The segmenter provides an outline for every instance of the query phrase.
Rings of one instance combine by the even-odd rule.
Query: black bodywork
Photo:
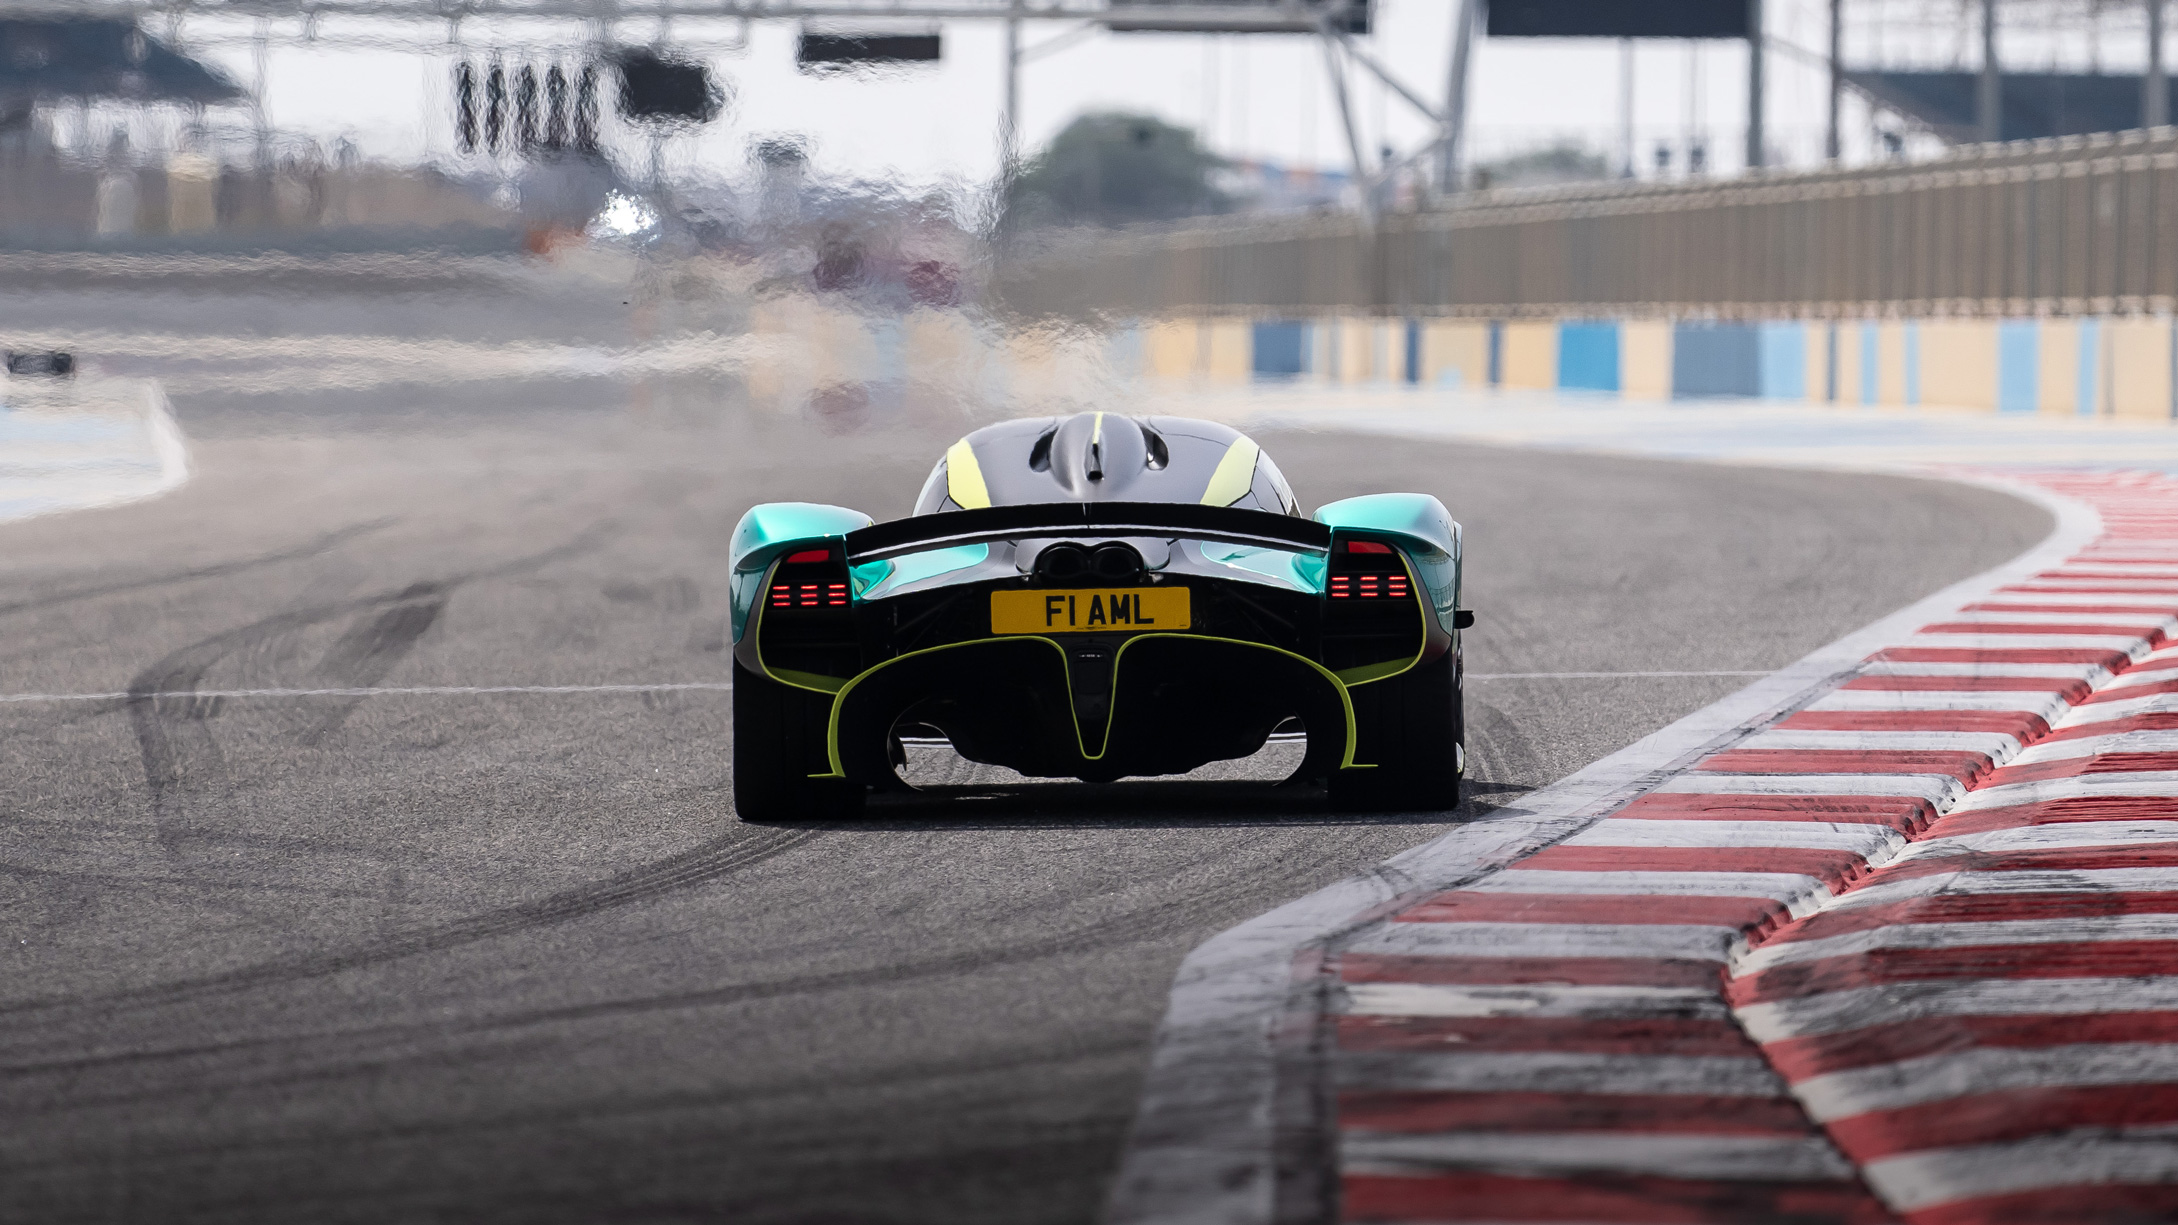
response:
[[[1401,685],[1382,683],[1442,662],[1456,702],[1457,639],[1449,602],[1457,597],[1457,525],[1432,528],[1451,553],[1394,527],[1380,533],[1303,517],[1282,475],[1252,441],[1227,427],[1189,419],[1083,414],[1000,424],[968,435],[937,465],[908,518],[775,545],[736,646],[738,675],[779,685],[776,717],[801,729],[779,743],[802,776],[862,786],[894,784],[902,737],[943,736],[962,756],[1034,776],[1098,780],[1182,773],[1212,761],[1250,756],[1282,725],[1307,731],[1307,751],[1297,779],[1376,768],[1368,752],[1404,745]],[[1038,592],[1050,625],[1061,598],[1087,604],[1091,621],[1068,632],[1004,632],[993,593]],[[1185,589],[1186,625],[1157,623],[1160,590]]]

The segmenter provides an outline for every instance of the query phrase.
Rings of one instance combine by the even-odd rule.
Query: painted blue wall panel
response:
[[[1558,386],[1563,389],[1619,391],[1619,325],[1614,321],[1566,321],[1559,325],[1558,364]]]
[[[1998,329],[1998,366],[1997,408],[2001,413],[2033,413],[2039,408],[2039,326],[2034,320],[2007,320],[2000,323]]]
[[[1409,384],[1419,383],[1421,376],[1421,350],[1422,328],[1419,320],[1411,318],[1405,320],[1404,381]]]
[[[1674,326],[1672,365],[1672,393],[1675,398],[1722,396],[1754,396],[1760,394],[1760,360],[1758,332],[1752,325],[1736,323],[1682,322]]]
[[[1309,343],[1308,324],[1297,321],[1258,321],[1252,326],[1252,373],[1259,379],[1291,378],[1307,372]]]
[[[1145,345],[1141,325],[1131,322],[1109,334],[1106,344],[1106,360],[1115,372],[1128,377],[1139,376],[1143,370]]]
[[[1878,324],[1862,322],[1859,326],[1859,340],[1861,353],[1860,372],[1860,402],[1865,405],[1877,404],[1879,396],[1880,349]]]
[[[2077,320],[2077,375],[2076,390],[2078,415],[2091,417],[2099,414],[2101,390],[2099,375],[2101,368],[2101,337],[2099,321],[2090,317]]]
[[[1759,394],[1765,398],[1806,399],[1808,392],[1806,362],[1807,341],[1805,325],[1787,322],[1760,324],[1758,330],[1759,367],[1758,372]]]

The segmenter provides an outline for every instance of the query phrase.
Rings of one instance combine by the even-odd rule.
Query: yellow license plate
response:
[[[1190,628],[1190,591],[1184,587],[1147,587],[1118,589],[1002,590],[992,592],[991,619],[993,634],[1101,633],[1182,630]]]

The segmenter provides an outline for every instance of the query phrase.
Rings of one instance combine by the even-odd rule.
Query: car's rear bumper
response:
[[[1035,776],[1106,780],[1125,776],[1181,773],[1207,762],[1248,756],[1283,722],[1297,718],[1308,731],[1308,751],[1297,777],[1321,777],[1353,761],[1354,710],[1345,685],[1318,662],[1272,645],[1191,633],[1142,633],[1123,637],[1018,635],[957,642],[904,654],[862,672],[839,691],[834,701],[828,744],[835,773],[868,783],[891,777],[890,738],[901,724],[924,724],[940,730],[963,756]]]

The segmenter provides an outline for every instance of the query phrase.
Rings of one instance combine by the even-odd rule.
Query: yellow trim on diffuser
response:
[[[839,747],[839,721],[845,698],[856,686],[885,668],[904,661],[939,652],[996,642],[1044,642],[1059,653],[1063,676],[1067,676],[1069,707],[1072,705],[1071,678],[1066,669],[1066,650],[1060,643],[1048,637],[1023,635],[974,639],[915,650],[881,662],[865,670],[846,682],[836,694],[827,720],[827,751],[830,774],[809,776],[815,778],[845,778]],[[1077,719],[1077,742],[1080,739]]]
[[[1243,435],[1231,444],[1215,470],[1201,499],[1202,505],[1229,506],[1248,494],[1252,486],[1260,452],[1258,444]]]
[[[1066,648],[1056,640],[1038,635],[1018,635],[977,639],[920,649],[880,662],[851,679],[836,693],[827,722],[827,754],[830,773],[811,778],[845,778],[839,747],[839,722],[845,699],[852,690],[864,680],[892,664],[938,652],[997,642],[1044,642],[1059,652],[1068,691],[1068,707],[1071,716],[1074,706]],[[1150,638],[1175,638],[1226,643],[1270,651],[1303,662],[1330,681],[1341,702],[1346,731],[1340,769],[1374,769],[1373,764],[1354,762],[1359,728],[1346,683],[1320,663],[1297,653],[1267,644],[1217,636],[1186,633],[1144,633],[1127,638],[1113,654],[1111,666],[1114,683],[1120,659],[1131,644]],[[1078,752],[1085,761],[1099,761],[1108,750],[1111,721],[1116,713],[1116,700],[1109,711],[1099,752],[1088,754],[1078,716],[1074,716]],[[1116,697],[1116,682],[1110,687]]]
[[[948,498],[963,509],[987,509],[991,504],[987,486],[974,451],[968,440],[964,438],[951,446],[946,454]]]
[[[1113,656],[1113,678],[1115,682],[1119,661],[1128,647],[1139,641],[1154,638],[1175,638],[1226,643],[1270,651],[1299,661],[1314,669],[1332,684],[1341,701],[1346,733],[1340,769],[1374,767],[1353,761],[1359,731],[1351,698],[1343,681],[1319,662],[1294,652],[1268,644],[1219,636],[1188,633],[1151,633],[1137,634],[1123,641]],[[1107,717],[1104,746],[1108,748],[1111,719],[1116,713],[1116,700]],[[1087,760],[1099,760],[1103,755],[1102,750],[1093,759],[1084,754]],[[1116,696],[1116,682],[1112,688]]]

